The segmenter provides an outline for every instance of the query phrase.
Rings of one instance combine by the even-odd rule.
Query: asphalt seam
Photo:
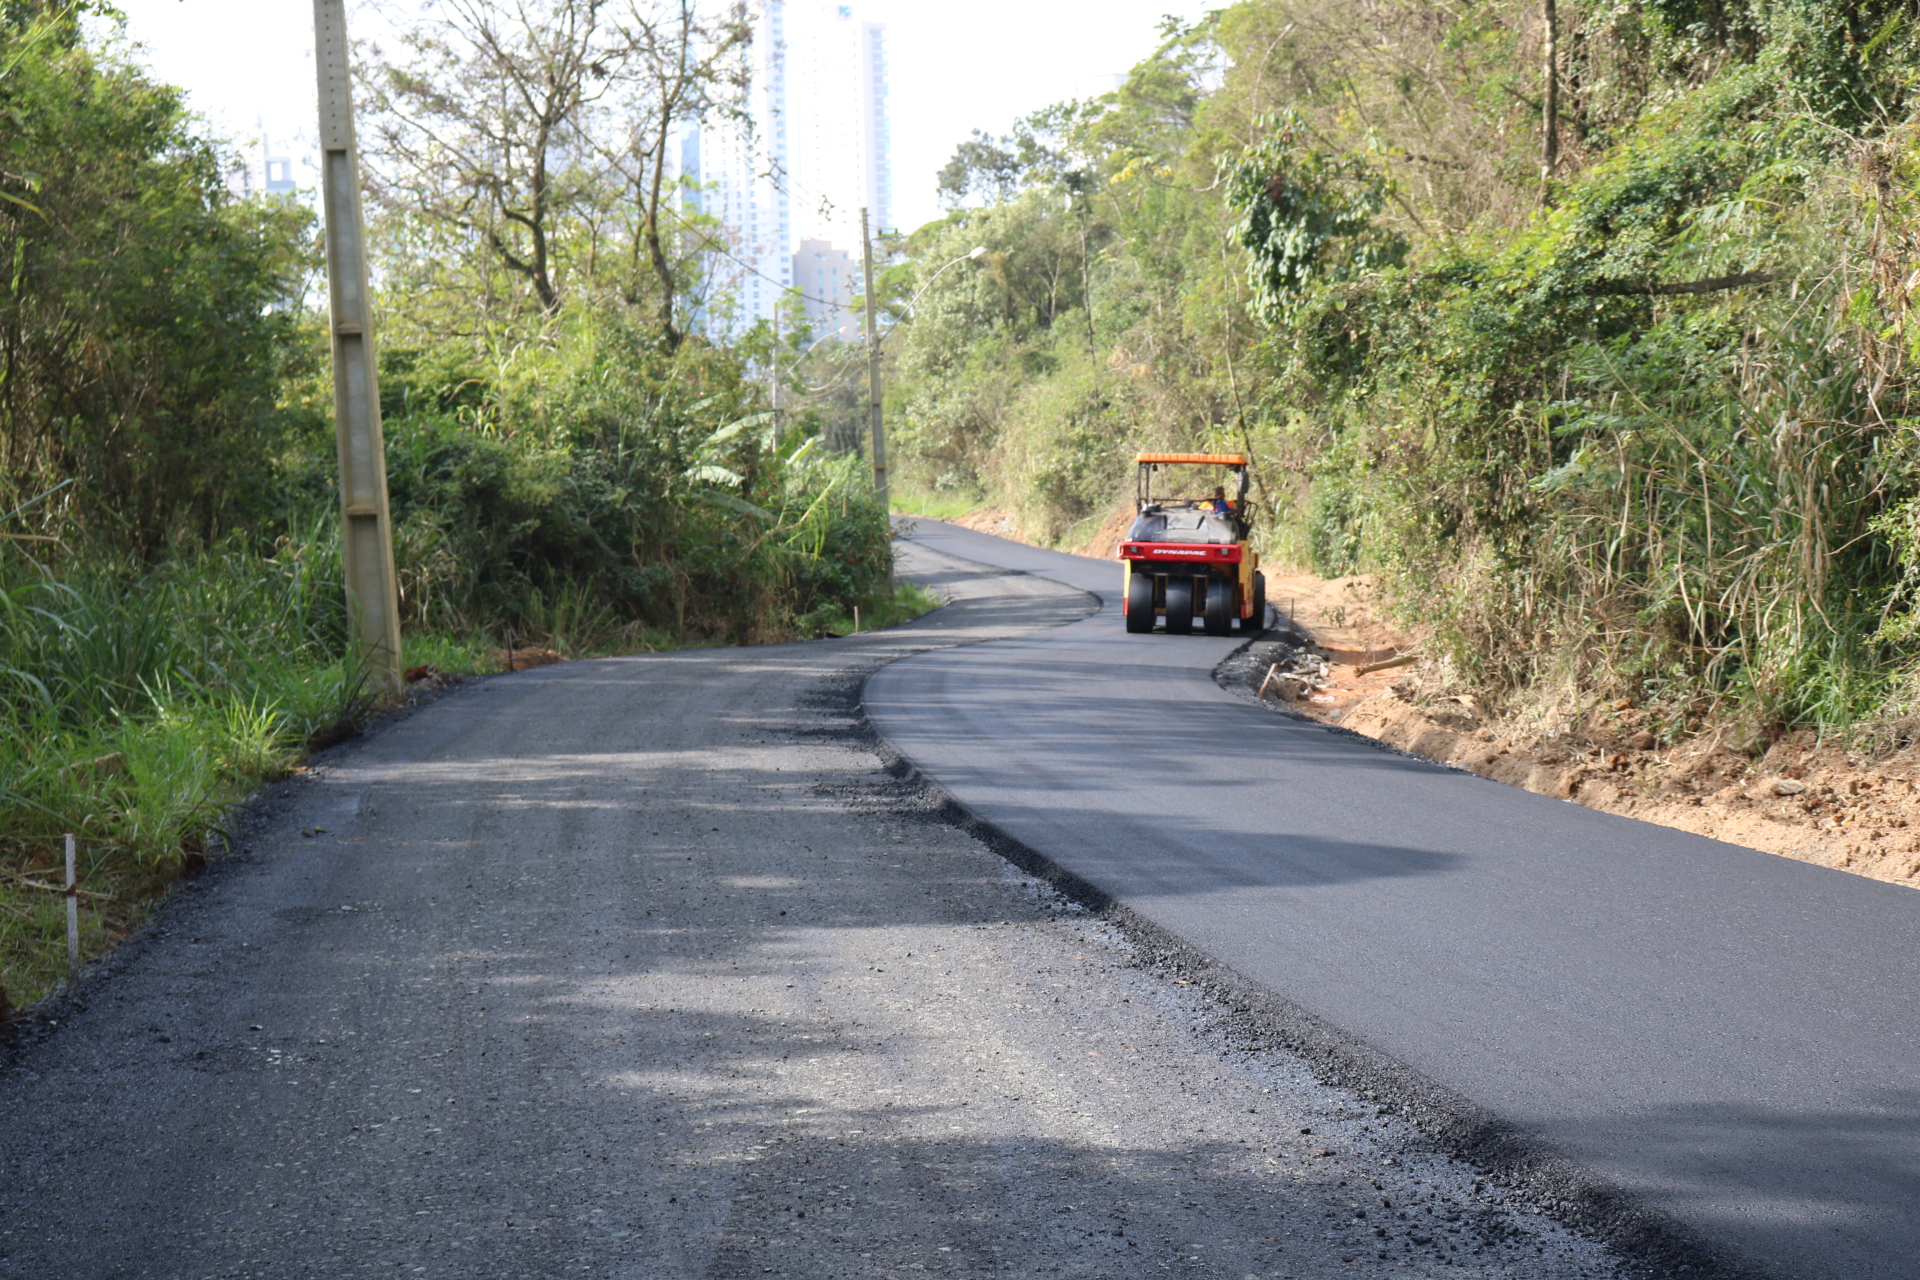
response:
[[[1651,1276],[1682,1273],[1714,1279],[1755,1276],[1751,1270],[1736,1270],[1682,1230],[1616,1195],[1524,1134],[1190,946],[1051,859],[972,813],[889,744],[865,712],[864,687],[872,673],[919,653],[987,643],[985,637],[931,642],[875,655],[874,663],[820,681],[818,709],[845,713],[823,736],[846,737],[875,754],[893,785],[877,798],[896,816],[955,828],[1114,926],[1136,948],[1141,969],[1155,977],[1185,981],[1215,1003],[1231,1040],[1248,1052],[1281,1051],[1303,1060],[1324,1083],[1353,1090],[1369,1101],[1382,1094],[1440,1149],[1508,1183],[1546,1214],[1601,1240]],[[243,874],[255,860],[247,839],[275,822],[330,765],[346,761],[419,708],[410,708],[370,726],[368,734],[316,757],[314,771],[271,785],[248,798],[229,838],[229,851],[194,881],[182,883],[134,936],[87,968],[79,983],[36,1006],[31,1016],[0,1028],[0,1064],[12,1065],[22,1051],[53,1033],[120,972],[137,961],[177,917],[229,875]],[[1093,602],[1080,619],[1101,612],[1099,596],[1054,578],[982,565],[1004,575],[1041,577]],[[433,698],[476,695],[493,681],[473,680]],[[899,644],[897,631],[872,633],[877,648]]]
[[[1541,1213],[1603,1242],[1645,1278],[1685,1275],[1700,1280],[1785,1280],[1779,1273],[1751,1266],[1586,1170],[1529,1133],[1227,966],[1124,904],[1093,883],[969,809],[889,742],[866,713],[865,684],[877,671],[916,654],[901,654],[847,679],[824,681],[820,709],[841,711],[844,727],[826,732],[847,737],[873,752],[896,785],[890,790],[897,816],[957,828],[1027,874],[1042,880],[1121,932],[1136,949],[1140,967],[1158,978],[1185,981],[1209,997],[1229,1029],[1226,1035],[1250,1052],[1279,1051],[1303,1060],[1324,1084],[1354,1091],[1364,1100],[1392,1099],[1396,1111],[1444,1152],[1509,1186]],[[1375,739],[1304,717],[1289,717],[1397,756],[1408,754]],[[1093,593],[1043,574],[1019,571],[1091,597]],[[1229,653],[1223,665],[1268,634],[1263,631]],[[935,648],[956,648],[991,642],[983,639]]]

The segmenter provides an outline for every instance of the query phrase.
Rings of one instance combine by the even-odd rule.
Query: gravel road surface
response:
[[[913,651],[1028,634],[1083,616],[1095,601],[1047,579],[984,569],[919,550],[909,566],[957,601],[912,627],[840,641],[575,663],[473,683],[322,757],[309,774],[269,791],[238,852],[180,891],[145,932],[0,1047],[0,1276],[47,1280],[344,1277],[1004,1277],[1597,1277],[1641,1273],[1440,1154],[1378,1100],[1325,1085],[1222,1003],[1199,967],[1151,949],[1021,872],[957,824],[940,795],[889,764],[857,708],[865,674]]]
[[[922,544],[979,562],[1013,567],[1105,595],[1106,612],[1046,633],[910,658],[875,674],[865,697],[880,732],[972,811],[1316,1022],[1352,1037],[1359,1059],[1376,1053],[1392,1094],[1438,1118],[1461,1111],[1465,1127],[1493,1122],[1564,1158],[1586,1212],[1605,1217],[1614,1188],[1753,1274],[1857,1280],[1920,1275],[1920,893],[1547,799],[1256,708],[1209,677],[1235,641],[1123,632],[1115,566],[924,521],[913,536]]]

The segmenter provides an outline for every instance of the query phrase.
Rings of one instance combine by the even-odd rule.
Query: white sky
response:
[[[1162,14],[1194,19],[1221,0],[968,0],[854,0],[857,16],[887,24],[895,221],[909,230],[937,216],[936,173],[974,127],[1001,134],[1020,116],[1066,98],[1092,96],[1112,89],[1115,78],[1153,50]],[[303,0],[116,0],[158,77],[187,89],[193,106],[228,136],[253,135],[260,121],[276,139],[314,132],[311,5]]]

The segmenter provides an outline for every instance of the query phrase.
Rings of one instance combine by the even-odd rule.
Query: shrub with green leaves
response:
[[[666,356],[630,330],[609,323],[489,379],[464,366],[438,368],[433,385],[419,380],[417,353],[397,351],[383,367],[383,389],[403,409],[387,421],[389,473],[404,614],[411,627],[550,639],[555,603],[567,600],[574,640],[589,648],[652,631],[687,640],[757,641],[790,635],[798,618],[824,608],[875,604],[890,576],[890,532],[856,460],[827,455],[816,435],[776,423],[732,356],[696,345]]]
[[[312,214],[287,201],[237,201],[228,194],[218,149],[198,134],[179,92],[85,45],[74,4],[11,4],[0,15],[0,364],[0,503],[9,508],[68,480],[70,488],[29,515],[42,531],[69,537],[79,522],[151,556],[177,538],[206,539],[270,514],[274,504],[272,458],[312,424],[282,409],[280,379],[309,352],[292,338],[305,282],[313,264]]]

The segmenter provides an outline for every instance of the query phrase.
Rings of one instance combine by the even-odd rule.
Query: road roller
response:
[[[1256,634],[1266,627],[1265,577],[1258,570],[1258,556],[1247,546],[1251,525],[1247,496],[1250,481],[1247,457],[1237,454],[1140,452],[1137,456],[1136,518],[1119,551],[1123,566],[1123,612],[1127,632],[1146,633],[1163,617],[1168,634],[1191,634],[1197,627],[1207,635]],[[1176,467],[1182,480],[1210,471],[1223,481],[1193,496],[1156,495],[1156,488],[1177,488],[1161,473]]]

